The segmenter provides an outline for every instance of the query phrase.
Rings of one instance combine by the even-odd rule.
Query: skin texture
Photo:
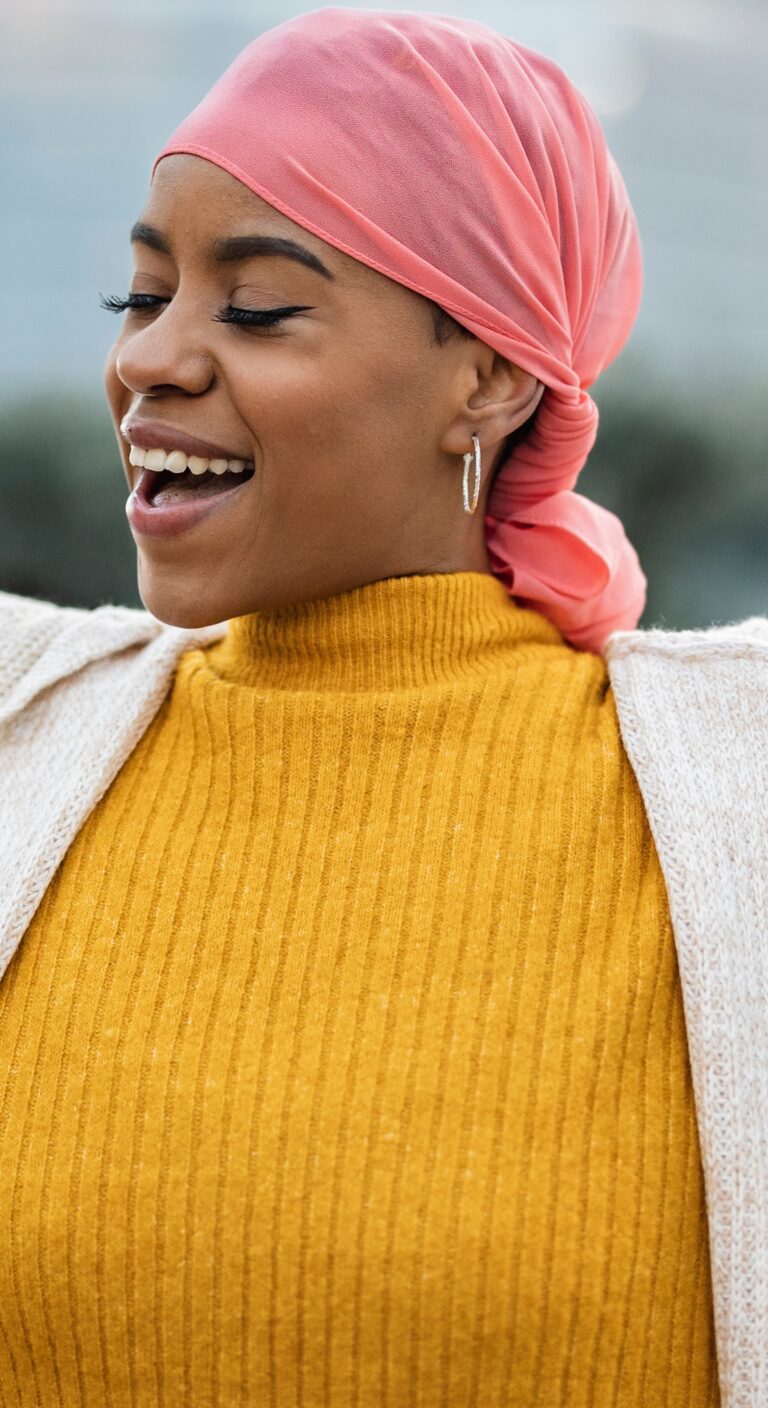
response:
[[[136,533],[139,593],[146,608],[162,621],[187,628],[337,593],[387,577],[462,570],[489,571],[483,524],[485,501],[507,437],[533,415],[544,386],[473,336],[435,343],[430,302],[307,232],[215,165],[192,155],[175,155],[160,161],[140,218],[164,233],[171,256],[135,243],[132,289],[168,300],[153,310],[128,310],[105,365],[105,386],[127,482],[132,489],[141,472],[128,462],[129,446],[118,429],[128,411],[218,444],[255,465],[255,475],[203,522],[173,538],[149,538]],[[266,234],[292,238],[319,256],[334,279],[277,254],[217,265],[206,249],[214,239],[243,234]],[[243,328],[214,320],[228,303],[254,310],[304,304],[311,308],[270,329]],[[483,479],[476,514],[463,512],[461,485],[463,460],[476,431],[483,455]]]

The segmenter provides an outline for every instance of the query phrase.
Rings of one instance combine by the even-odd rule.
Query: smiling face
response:
[[[140,530],[159,509],[148,508],[131,526],[137,544],[139,591],[146,609],[170,624],[191,627],[346,590],[382,578],[413,573],[488,569],[482,510],[504,439],[532,414],[544,388],[475,337],[435,342],[429,301],[305,231],[210,161],[178,154],[160,161],[135,233],[132,294],[150,295],[128,311],[105,368],[105,384],[128,485],[134,489],[143,471],[129,460],[130,445],[120,427],[138,444],[157,443],[167,450],[192,449],[195,440],[216,448],[216,457],[246,461],[246,472],[221,480],[235,487],[212,498],[185,530],[159,535]],[[483,450],[484,482],[475,516],[464,513],[461,498],[462,458],[475,431]],[[221,319],[231,309],[290,310],[270,326],[247,326]],[[182,496],[204,502],[203,481]]]

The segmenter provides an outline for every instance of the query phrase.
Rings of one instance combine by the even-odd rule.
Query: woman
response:
[[[0,717],[6,782],[0,999],[1,1397],[7,1403],[366,1405],[756,1405],[767,1400],[762,1012],[744,987],[742,960],[764,965],[760,881],[709,868],[743,796],[741,759],[753,756],[755,709],[734,726],[731,769],[712,758],[714,681],[731,703],[765,682],[766,621],[705,632],[637,632],[646,579],[616,517],[571,491],[597,431],[588,387],[627,340],[641,294],[640,251],[631,205],[592,112],[552,62],[475,23],[443,16],[325,9],[287,22],[250,44],[160,152],[133,240],[132,293],[104,301],[127,314],[106,367],[145,609],[69,610],[5,595]],[[757,855],[765,828],[744,819],[744,854]],[[710,806],[691,835],[684,819],[704,788]]]

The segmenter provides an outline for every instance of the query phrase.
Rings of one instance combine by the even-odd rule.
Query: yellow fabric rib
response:
[[[470,572],[386,579],[337,596],[232,620],[225,640],[184,655],[159,713],[70,848],[0,986],[0,1403],[11,1405],[316,1408],[710,1408],[719,1405],[704,1192],[678,970],[662,875],[601,656],[572,650],[550,621],[513,603],[495,577]]]

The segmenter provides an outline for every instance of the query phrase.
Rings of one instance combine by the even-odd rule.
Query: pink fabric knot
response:
[[[572,489],[596,437],[598,413],[587,389],[624,346],[636,318],[642,291],[642,258],[636,220],[620,173],[591,106],[554,62],[476,21],[415,12],[325,8],[285,21],[247,45],[154,159],[183,151],[215,162],[304,228],[382,273],[433,300],[477,336],[546,385],[532,429],[497,470],[486,517],[489,563],[515,600],[548,616],[574,647],[599,652],[611,630],[634,628],[644,608],[647,579],[617,517]]]
[[[634,628],[645,606],[647,583],[636,553],[615,513],[570,490],[597,436],[598,407],[584,390],[566,402],[547,388],[542,397],[531,432],[497,471],[486,513],[487,546],[491,567],[520,605],[539,610],[554,622],[565,638],[577,648],[599,652],[611,631]]]

